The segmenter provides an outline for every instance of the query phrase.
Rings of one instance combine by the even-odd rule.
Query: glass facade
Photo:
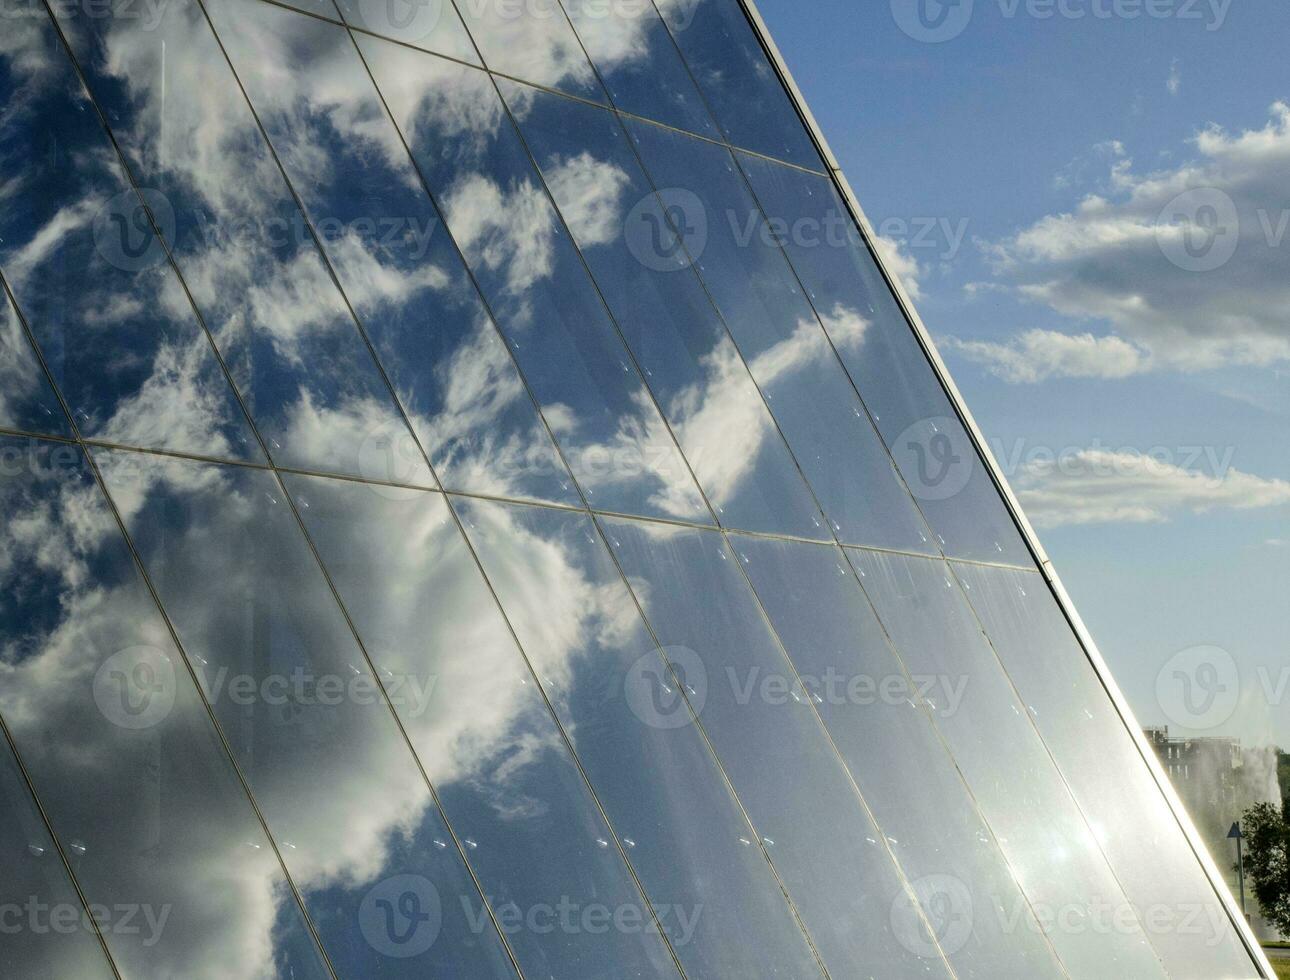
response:
[[[611,978],[1256,978],[1258,968],[1059,604],[740,1],[176,0],[162,5],[29,5],[6,13],[0,44],[0,903],[0,972],[26,977]]]

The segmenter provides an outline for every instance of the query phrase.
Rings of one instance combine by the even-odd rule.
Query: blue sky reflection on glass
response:
[[[137,905],[138,928],[104,929],[110,953],[124,974],[196,977],[295,975],[320,979],[328,975],[301,913],[198,693],[78,446],[4,439],[0,444],[10,464],[0,480],[0,547],[6,557],[0,577],[0,646],[3,653],[0,710],[89,902],[111,910]]]
[[[440,970],[476,977],[509,977],[513,969],[417,765],[303,536],[275,477],[262,471],[107,451],[95,452],[109,490],[211,702],[318,930],[329,958],[340,973],[364,975],[380,970],[406,978]],[[427,915],[433,905],[440,912],[398,957],[387,956],[371,907],[411,894]],[[391,929],[391,934],[419,933],[419,924],[410,922]]]
[[[363,324],[439,479],[450,489],[571,504],[578,502],[571,480],[499,334],[467,273],[437,210],[428,195],[347,31],[257,1],[219,0],[208,5],[220,35],[349,300]],[[390,480],[404,483],[417,458],[390,457]]]
[[[711,520],[687,467],[555,211],[491,80],[484,73],[361,34],[357,39],[380,88],[520,364],[591,506],[616,512],[702,521]],[[564,179],[587,184],[586,192],[598,196],[598,171],[587,172],[571,161]]]
[[[810,537],[828,536],[818,509],[721,319],[693,271],[684,266],[679,239],[668,225],[662,201],[656,197],[617,119],[608,112],[503,81],[502,89],[585,258],[719,519],[727,526]],[[589,200],[578,181],[562,176],[572,169],[600,173],[601,194]]]
[[[6,17],[7,42],[0,52],[0,99],[7,107],[0,125],[0,169],[7,177],[0,186],[0,265],[83,436],[124,444],[243,460],[263,460],[259,446],[152,228],[142,201],[129,186],[99,120],[49,19]],[[158,196],[142,197],[161,224],[172,224],[170,206]]]
[[[668,949],[651,927],[650,914],[596,808],[497,605],[441,495],[418,491],[383,495],[355,482],[288,476],[286,482],[342,600],[387,687],[394,708],[451,822],[470,843],[467,857],[487,894],[496,897],[498,916],[523,971],[540,975],[678,977]],[[595,908],[636,928],[553,930],[563,901],[581,915]]]
[[[470,539],[527,654],[540,677],[661,920],[688,977],[718,980],[733,976],[820,977],[819,967],[756,837],[699,729],[704,704],[660,693],[671,672],[665,654],[693,665],[683,650],[659,651],[589,515],[459,498],[456,503]]]
[[[430,485],[433,479],[423,461],[418,465],[412,439],[276,165],[200,7],[192,0],[166,5],[156,24],[123,14],[95,18],[71,8],[60,12],[60,21],[141,187],[165,201],[174,220],[168,235],[181,271],[276,463],[330,472],[384,479],[391,453],[403,461],[403,481]]]

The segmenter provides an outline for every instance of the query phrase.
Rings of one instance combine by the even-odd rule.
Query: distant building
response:
[[[1173,737],[1166,726],[1144,729],[1177,792],[1197,821],[1203,823],[1235,819],[1243,803],[1242,784],[1243,756],[1239,739],[1227,737]]]

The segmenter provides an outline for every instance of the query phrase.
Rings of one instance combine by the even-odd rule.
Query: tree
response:
[[[1251,889],[1265,917],[1283,934],[1290,933],[1290,818],[1290,812],[1270,803],[1259,803],[1245,810],[1242,822],[1244,841],[1244,870],[1247,884]]]

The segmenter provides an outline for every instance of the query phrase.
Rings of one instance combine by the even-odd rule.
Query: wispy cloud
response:
[[[1048,330],[1031,329],[1004,343],[950,338],[945,345],[970,360],[983,365],[994,375],[1011,383],[1035,383],[1052,378],[1085,378],[1118,379],[1141,373],[1150,368],[1151,360],[1146,352],[1117,336],[1095,336],[1089,333],[1070,335]]]
[[[1247,510],[1290,505],[1290,481],[1263,478],[1230,467],[1217,476],[1193,470],[1137,453],[1087,449],[1055,461],[1048,459],[1030,462],[1023,467],[1016,480],[1019,497],[1030,519],[1039,527],[1093,524],[1164,523],[1181,514],[1206,512],[1218,509]]]
[[[1169,74],[1166,83],[1166,89],[1171,96],[1176,96],[1180,93],[1182,86],[1182,69],[1181,60],[1175,56],[1171,62]]]
[[[1087,195],[1072,212],[1048,215],[1005,240],[982,245],[999,282],[1011,293],[1078,322],[1107,324],[1111,336],[1096,338],[1086,332],[1029,331],[1002,343],[961,342],[958,348],[1016,383],[1058,376],[1124,377],[1145,370],[1205,370],[1230,365],[1273,366],[1290,361],[1290,208],[1286,203],[1284,174],[1290,171],[1290,103],[1275,103],[1265,127],[1233,134],[1214,126],[1201,130],[1192,141],[1196,159],[1173,168],[1140,175],[1117,143],[1100,144],[1093,154],[1109,164],[1109,174],[1098,191]],[[1083,182],[1083,164],[1059,175],[1059,182]]]

